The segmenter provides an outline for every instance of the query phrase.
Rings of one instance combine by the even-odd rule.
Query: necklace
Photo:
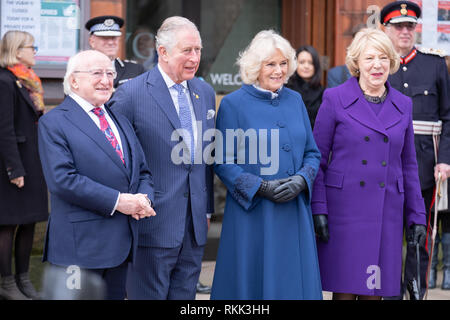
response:
[[[385,101],[387,94],[387,90],[385,89],[384,93],[380,96],[372,96],[368,95],[363,92],[364,94],[364,98],[369,102],[377,104],[383,103]]]

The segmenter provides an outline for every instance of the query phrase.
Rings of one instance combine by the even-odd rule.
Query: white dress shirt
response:
[[[167,86],[173,102],[178,116],[179,114],[178,91],[173,87],[176,83],[170,78],[158,64],[158,68]],[[180,83],[185,89],[185,94],[186,94],[190,109],[192,126],[194,138],[194,149],[197,142],[198,133],[197,132],[197,126],[195,114],[193,107],[193,104],[191,98],[190,92],[187,85],[187,81],[186,80]],[[190,145],[186,146],[190,149]]]

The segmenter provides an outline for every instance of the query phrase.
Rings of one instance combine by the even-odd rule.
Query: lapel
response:
[[[195,84],[196,83],[192,80],[187,81],[187,82],[190,94],[190,97],[192,102],[195,115],[196,121],[201,121],[203,125],[206,119],[206,110],[204,110],[205,105],[201,103],[201,98],[199,93],[200,91]]]
[[[110,143],[106,138],[104,134],[95,124],[92,120],[80,106],[70,97],[66,97],[63,104],[59,106],[68,111],[65,115],[68,121],[72,122],[78,128],[98,145],[101,150],[117,165],[122,172],[128,176],[126,169],[119,157],[115,151],[112,147]]]
[[[387,81],[388,94],[378,117],[373,111],[369,104],[364,97],[358,83],[357,78],[353,77],[343,85],[343,90],[340,91],[340,96],[342,104],[347,111],[350,117],[364,125],[385,135],[387,135],[386,130],[398,123],[401,119],[403,111],[395,102],[395,93]]]
[[[148,73],[147,82],[147,94],[151,95],[156,101],[158,105],[165,114],[171,123],[174,129],[181,129],[181,124],[170,94],[165,82],[157,66],[156,66]]]

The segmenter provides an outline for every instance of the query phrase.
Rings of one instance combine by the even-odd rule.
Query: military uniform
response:
[[[401,59],[401,64],[399,70],[388,78],[391,86],[413,99],[413,114],[415,147],[422,193],[427,211],[430,210],[435,183],[434,176],[434,168],[436,163],[443,163],[450,164],[450,116],[449,79],[445,59],[439,56],[439,51],[433,50],[419,50],[413,47],[409,53]],[[389,31],[393,44],[397,42],[400,32],[407,28],[409,32],[414,32],[418,19],[421,15],[421,9],[417,4],[410,1],[394,1],[383,8],[380,15],[380,22],[386,26],[391,24],[390,28],[395,28],[396,32]],[[405,264],[404,283],[402,287],[402,291],[411,284],[413,279],[417,279],[417,262],[416,249],[408,244]],[[420,298],[424,295],[426,287],[428,259],[428,253],[424,247],[420,247],[420,269],[421,287]],[[422,121],[426,127],[441,127],[440,142],[436,146],[438,151],[438,159],[435,159],[435,151],[433,133],[419,131],[417,121]],[[405,226],[408,243],[414,236],[414,230]],[[442,120],[442,126],[436,123]],[[396,298],[403,298],[403,293]]]
[[[431,121],[435,122],[441,119],[442,123],[442,132],[440,137],[439,152],[437,163],[445,163],[450,164],[450,114],[449,83],[448,73],[444,57],[439,57],[439,51],[434,51],[430,50],[426,53],[420,51],[415,48],[402,60],[399,70],[395,74],[390,76],[388,80],[393,87],[413,99],[413,120]],[[424,190],[434,187],[434,174],[435,158],[432,137],[428,135],[415,135],[415,144],[421,185],[421,189]]]
[[[114,66],[117,73],[117,76],[114,81],[114,88],[116,88],[120,85],[145,72],[145,70],[143,66],[133,61],[125,60],[121,60],[120,58],[116,58],[114,62]]]

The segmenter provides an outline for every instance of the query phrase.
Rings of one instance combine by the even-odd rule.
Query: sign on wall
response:
[[[57,64],[64,63],[79,50],[79,31],[80,17],[79,0],[1,0],[1,37],[9,30],[17,30],[26,31],[32,34],[39,49],[36,56],[37,63],[45,64]]]

